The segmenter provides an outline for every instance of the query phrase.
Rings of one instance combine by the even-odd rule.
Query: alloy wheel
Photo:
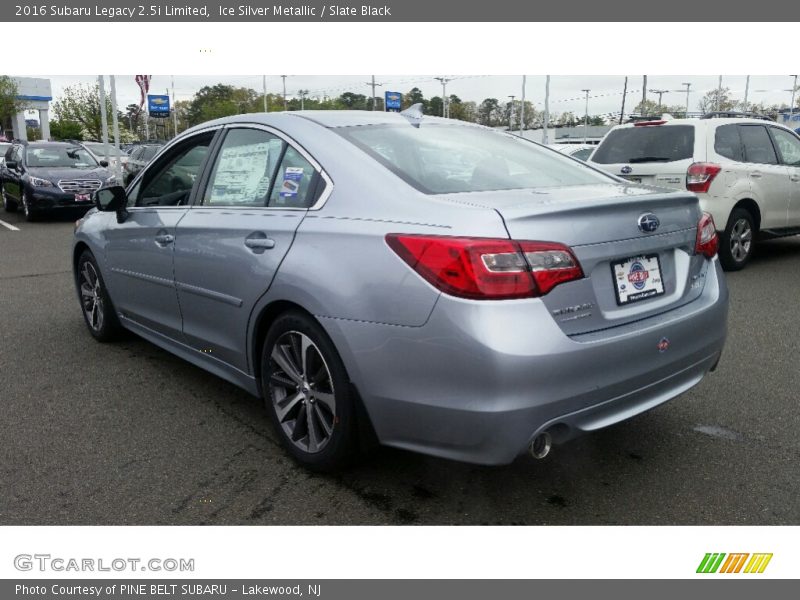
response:
[[[81,272],[80,290],[82,307],[88,323],[94,331],[100,331],[103,325],[104,317],[104,308],[100,278],[92,262],[86,261],[83,265]]]
[[[272,348],[270,359],[269,395],[283,432],[293,445],[305,452],[314,454],[321,451],[329,442],[337,422],[335,396],[331,373],[317,345],[305,334],[295,331],[288,331],[279,337]]]
[[[744,261],[750,253],[752,244],[753,234],[752,228],[747,219],[741,218],[736,221],[732,228],[730,236],[730,247],[732,257],[738,262]]]

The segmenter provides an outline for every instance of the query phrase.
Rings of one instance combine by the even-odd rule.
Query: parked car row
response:
[[[692,192],[644,186],[508,134],[471,124],[424,116],[417,105],[399,114],[362,111],[309,111],[239,115],[202,124],[171,140],[125,187],[109,184],[94,193],[94,206],[76,226],[72,255],[77,294],[88,331],[99,341],[110,341],[124,328],[264,399],[278,435],[293,458],[312,469],[334,469],[346,464],[366,440],[448,458],[486,464],[507,464],[524,451],[543,459],[552,445],[634,416],[684,393],[717,366],[725,342],[728,294],[717,253],[718,239],[713,220]]]

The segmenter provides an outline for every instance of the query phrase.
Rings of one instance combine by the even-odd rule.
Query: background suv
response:
[[[23,209],[26,220],[30,221],[47,212],[67,209],[82,208],[87,210],[92,207],[91,194],[102,186],[114,184],[116,179],[105,167],[105,161],[98,162],[88,150],[77,143],[65,142],[38,142],[28,143],[20,142],[12,145],[5,153],[5,163],[0,174],[0,187],[6,212],[15,212],[19,206]]]
[[[720,260],[727,270],[743,269],[752,254],[755,239],[800,234],[800,138],[794,131],[763,118],[733,113],[713,113],[700,118],[646,121],[617,126],[608,133],[588,162],[633,182],[692,191],[699,196],[702,209],[712,214],[721,235]]]

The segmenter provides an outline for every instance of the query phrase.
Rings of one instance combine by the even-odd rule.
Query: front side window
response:
[[[29,146],[27,150],[27,166],[34,168],[64,168],[87,169],[96,168],[98,164],[94,157],[86,149],[76,146]]]
[[[203,204],[210,206],[266,206],[269,194],[281,156],[284,144],[280,138],[263,130],[242,128],[231,130],[226,136],[216,160],[204,197]]]
[[[517,137],[473,126],[424,124],[417,128],[409,124],[345,127],[334,130],[359,147],[418,190],[428,194],[488,191],[602,183],[608,183],[611,178],[530,142]]]
[[[743,145],[746,162],[761,164],[776,164],[778,163],[776,154],[769,135],[765,127],[760,125],[739,126]]]
[[[795,135],[782,129],[776,128],[771,128],[773,137],[781,155],[783,163],[792,166],[800,166],[800,139]]]
[[[188,203],[194,183],[199,176],[203,164],[208,153],[210,143],[213,138],[213,132],[196,136],[168,153],[149,167],[142,181],[130,194],[129,201],[136,206],[180,206]]]

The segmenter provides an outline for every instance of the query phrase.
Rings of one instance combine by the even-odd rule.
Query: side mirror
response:
[[[93,195],[93,200],[96,207],[103,212],[117,212],[117,221],[120,223],[124,222],[128,215],[126,208],[128,200],[125,190],[122,186],[117,185],[98,189]]]
[[[5,163],[7,169],[12,170],[16,170],[18,165],[17,161],[11,160],[7,160]]]
[[[104,168],[106,168],[109,166],[109,162],[108,161],[104,159],[99,161],[99,165]]]

